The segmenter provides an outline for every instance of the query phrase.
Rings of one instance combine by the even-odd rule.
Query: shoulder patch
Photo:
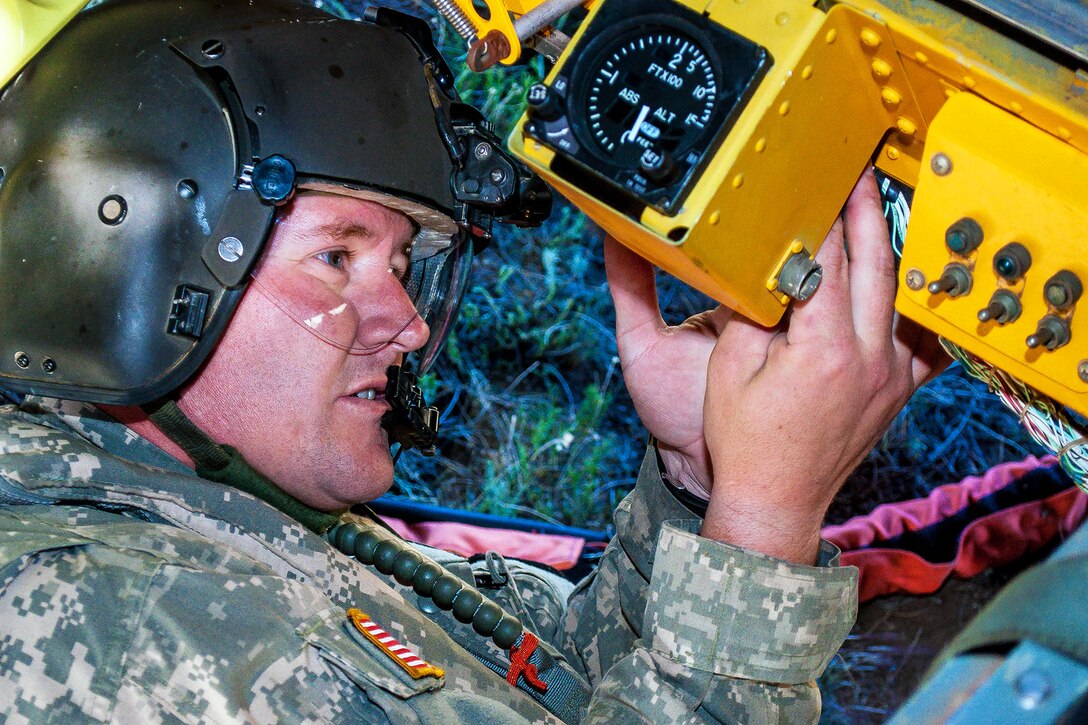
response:
[[[439,678],[444,677],[445,671],[426,662],[398,641],[370,619],[367,615],[357,608],[347,609],[347,616],[356,629],[365,637],[410,674],[415,680],[427,676]]]

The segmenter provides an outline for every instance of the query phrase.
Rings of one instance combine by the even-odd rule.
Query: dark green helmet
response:
[[[424,22],[388,11],[369,12],[365,23],[336,19],[310,7],[276,0],[176,0],[167,2],[111,2],[79,15],[0,92],[0,386],[21,392],[116,404],[142,404],[173,391],[194,373],[217,343],[264,247],[275,211],[299,187],[354,189],[366,198],[395,197],[431,238],[409,284],[418,309],[434,331],[446,330],[457,306],[472,245],[488,236],[491,220],[538,224],[550,210],[550,192],[528,170],[505,153],[477,112],[457,100],[449,70],[437,55]],[[436,334],[424,356],[432,357],[443,336]],[[472,152],[487,143],[488,155]]]

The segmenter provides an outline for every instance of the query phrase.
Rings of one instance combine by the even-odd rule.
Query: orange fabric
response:
[[[409,524],[399,519],[382,517],[399,534],[406,539],[467,557],[493,550],[505,556],[542,563],[559,570],[570,569],[578,563],[586,541],[576,537],[487,528],[466,524],[443,522],[420,522]]]
[[[845,550],[855,549],[870,545],[875,541],[887,540],[908,531],[919,530],[955,513],[1034,470],[1058,463],[1055,458],[1048,456],[1041,459],[1030,456],[1023,461],[1001,464],[990,469],[981,476],[964,478],[961,482],[943,485],[933,489],[927,497],[877,506],[871,513],[851,519],[843,524],[828,526],[823,529],[823,536]]]
[[[1056,458],[1029,458],[1024,461],[999,465],[979,477],[970,477],[959,483],[945,485],[933,490],[926,498],[879,506],[869,515],[855,518],[841,525],[824,527],[823,536],[843,550],[841,564],[859,567],[859,601],[866,601],[875,597],[895,593],[927,594],[937,590],[951,574],[970,578],[989,567],[1008,563],[1043,546],[1058,536],[1068,535],[1083,522],[1088,511],[1088,497],[1075,487],[1043,499],[1013,506],[977,519],[963,528],[954,560],[949,562],[931,562],[911,551],[893,549],[863,548],[908,532],[924,528],[1003,487],[1034,469],[1056,464]]]

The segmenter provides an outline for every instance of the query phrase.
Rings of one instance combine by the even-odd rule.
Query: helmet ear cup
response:
[[[143,402],[175,389],[198,365],[213,343],[201,343],[211,318],[233,295],[217,283],[199,255],[223,207],[224,191],[233,187],[236,164],[233,133],[214,90],[158,36],[149,38],[139,10],[123,24],[132,32],[125,47],[102,39],[120,37],[108,14],[88,13],[76,20],[5,89],[0,107],[0,165],[5,171],[0,194],[0,368],[4,386],[20,391],[116,403]],[[188,336],[168,331],[175,294],[183,285],[207,294],[202,324]],[[141,45],[143,52],[138,63],[132,59]]]

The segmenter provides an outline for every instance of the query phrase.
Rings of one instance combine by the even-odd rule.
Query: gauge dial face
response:
[[[601,0],[569,59],[531,100],[524,135],[557,152],[550,165],[553,173],[624,214],[638,219],[647,206],[670,216],[678,212],[774,61],[765,48],[673,0]]]
[[[681,31],[663,30],[649,32],[639,31],[623,36],[599,53],[588,73],[585,94],[585,117],[587,125],[584,129],[603,158],[618,166],[628,168],[655,168],[677,157],[696,144],[713,117],[718,97],[718,73],[707,52],[696,42]]]

